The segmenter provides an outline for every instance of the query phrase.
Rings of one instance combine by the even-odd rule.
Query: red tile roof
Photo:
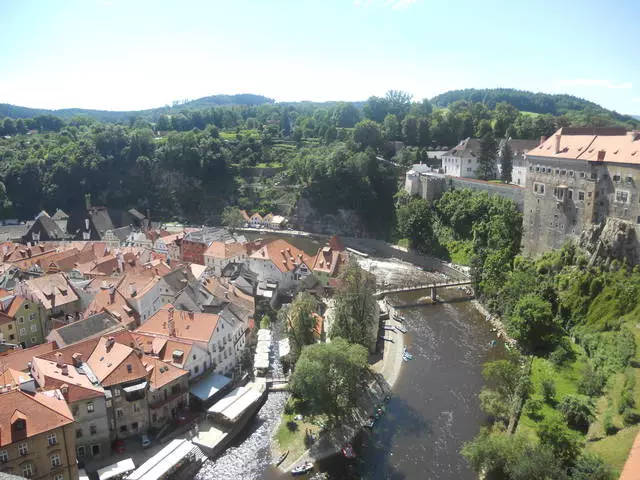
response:
[[[114,342],[111,347],[108,347],[108,337],[101,337],[91,355],[87,360],[89,366],[100,382],[102,386],[109,386],[126,382],[134,381],[142,378],[146,378],[146,371],[137,353],[131,348],[120,343]]]
[[[65,398],[71,403],[92,398],[96,398],[104,396],[104,389],[98,385],[93,385],[85,374],[80,374],[73,365],[67,365],[67,373],[64,374],[62,368],[58,367],[56,361],[48,360],[41,358],[34,358],[32,362],[32,370],[35,378],[39,385],[45,390],[58,389],[64,385],[68,386],[68,392]]]
[[[171,332],[168,325],[170,305],[165,305],[136,330],[136,332],[175,338],[200,342],[207,344],[213,336],[219,320],[219,316],[214,314],[195,312],[188,312],[174,309],[173,320],[175,328],[175,332]]]
[[[51,310],[53,300],[55,300],[55,306],[60,306],[74,302],[79,300],[79,298],[63,273],[57,273],[31,279],[25,282],[28,289],[37,299],[46,310]]]
[[[56,347],[55,342],[49,342],[44,344],[39,345],[25,349],[13,350],[0,356],[0,363],[5,365],[7,367],[20,371],[28,371],[28,363],[31,362],[34,356],[46,355],[46,354],[54,351]]]
[[[313,258],[310,257],[301,250],[281,239],[277,239],[266,244],[253,253],[250,258],[264,260],[271,260],[281,272],[294,271],[303,261],[309,268],[313,263]]]
[[[147,355],[143,355],[142,361],[148,373],[148,377],[151,388],[156,390],[182,377],[188,377],[189,371],[177,367],[156,358]]]

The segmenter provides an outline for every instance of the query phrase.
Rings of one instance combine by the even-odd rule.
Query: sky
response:
[[[3,39],[0,51],[0,102],[37,108],[86,108],[112,110],[133,110],[163,106],[176,101],[218,94],[255,93],[281,101],[363,100],[393,89],[410,92],[416,101],[454,89],[506,87],[551,93],[566,93],[585,98],[622,113],[640,114],[640,61],[637,36],[640,0],[597,1],[593,0],[439,0],[0,0],[0,30]]]

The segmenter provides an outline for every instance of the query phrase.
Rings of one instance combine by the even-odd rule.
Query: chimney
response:
[[[60,352],[56,352],[56,365],[58,368],[62,368],[63,363],[62,360],[62,353]]]
[[[83,361],[83,356],[81,353],[77,353],[77,352],[72,355],[73,363],[75,367],[79,367],[82,365]]]
[[[560,152],[561,135],[557,134],[559,135],[555,135],[555,152],[556,154]]]
[[[546,141],[547,137],[545,136],[541,136],[540,139],[539,145],[541,145]]]
[[[61,374],[67,376],[68,376],[68,366],[65,364],[63,364],[61,368]]]
[[[68,384],[65,383],[60,386],[60,391],[65,399],[67,402],[68,400],[68,393],[69,388]]]
[[[85,230],[88,231],[89,231],[90,227],[90,221],[87,217],[85,220]]]
[[[114,286],[111,284],[109,287],[109,304],[114,304],[115,302],[115,294],[116,290]]]
[[[115,342],[115,341],[114,337],[108,337],[106,343],[106,351],[109,352],[113,346]]]
[[[168,316],[167,327],[170,336],[175,336],[175,332],[174,311],[175,311],[174,307],[170,307],[168,310]]]
[[[194,319],[194,312],[190,311],[189,313],[188,311],[188,315],[189,319],[193,321]]]
[[[91,202],[91,195],[92,194],[89,193],[85,194],[85,206],[87,211],[89,211],[91,208],[92,207]]]
[[[597,161],[600,162],[604,161],[606,153],[606,151],[604,150],[599,150],[598,153],[597,157]]]
[[[131,297],[135,297],[137,294],[137,290],[136,285],[134,282],[130,282],[129,285],[129,292]]]

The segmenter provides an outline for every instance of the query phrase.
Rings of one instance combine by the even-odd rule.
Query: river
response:
[[[402,310],[409,331],[406,336],[407,347],[414,357],[403,365],[385,416],[371,432],[363,432],[354,444],[360,458],[354,462],[348,462],[337,456],[319,463],[319,470],[327,472],[330,478],[341,479],[356,478],[379,479],[475,479],[459,452],[463,442],[474,438],[485,419],[479,407],[478,394],[483,384],[481,372],[483,362],[504,357],[504,348],[500,345],[491,348],[490,343],[496,336],[490,330],[490,326],[459,290],[439,291],[448,302]],[[207,462],[197,479],[263,479],[290,478],[269,466],[271,461],[269,443],[286,399],[286,394],[272,394],[236,445],[214,462]],[[413,303],[429,292],[403,294],[399,299],[402,303]],[[388,261],[374,261],[377,274],[384,272],[389,279]],[[405,275],[407,266],[403,264],[399,270]],[[414,276],[424,273],[415,269]]]

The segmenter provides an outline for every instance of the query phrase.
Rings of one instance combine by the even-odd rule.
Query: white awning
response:
[[[177,439],[172,441],[158,453],[147,461],[127,477],[127,480],[154,480],[160,478],[181,461],[194,449],[194,445],[190,441],[186,440]]]
[[[282,357],[286,356],[290,351],[290,346],[288,337],[278,342],[279,348],[279,356]]]
[[[255,356],[254,361],[254,367],[258,369],[268,369],[269,367],[269,358],[268,354],[261,353],[257,353]]]
[[[126,459],[98,470],[97,473],[100,480],[107,480],[116,476],[130,472],[136,469],[133,461],[130,457]]]
[[[147,381],[137,384],[122,388],[127,393],[131,393],[145,389],[147,385]]]

